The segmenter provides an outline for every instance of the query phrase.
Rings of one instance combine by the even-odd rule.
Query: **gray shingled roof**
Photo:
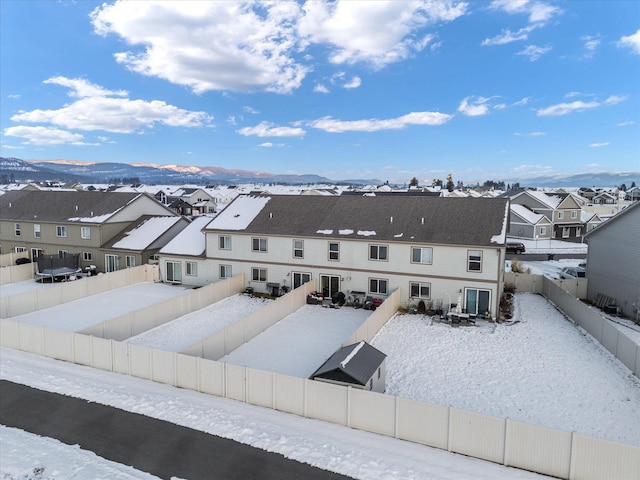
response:
[[[36,218],[40,221],[63,222],[68,222],[70,218],[83,217],[99,217],[117,212],[141,194],[137,193],[98,192],[82,191],[36,191],[21,190],[8,192],[0,196],[0,217],[4,220],[28,220]]]
[[[386,355],[367,343],[362,341],[362,346],[358,343],[343,347],[338,350],[319,368],[312,374],[311,379],[320,378],[337,381],[345,383],[355,383],[361,385],[365,385],[380,366],[386,357]],[[358,348],[357,353],[345,363],[345,361],[356,348]]]
[[[508,218],[508,199],[488,198],[445,198],[425,196],[322,196],[272,195],[267,204],[241,232],[259,235],[281,235],[293,237],[356,238],[372,241],[412,242],[484,246],[492,246],[505,241]],[[223,225],[224,209],[220,215],[220,222],[213,221],[206,230],[216,230],[216,224]],[[375,235],[358,235],[358,231],[375,233]],[[501,235],[501,242],[495,242],[494,237]],[[350,235],[344,230],[353,230]]]

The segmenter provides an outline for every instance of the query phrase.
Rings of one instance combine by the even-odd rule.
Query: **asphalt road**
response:
[[[123,464],[168,480],[174,477],[192,480],[207,479],[233,479],[280,480],[295,479],[316,480],[347,480],[351,478],[287,459],[281,455],[268,452],[230,440],[160,420],[72,397],[39,390],[0,379],[0,424],[21,429],[42,436],[53,438],[70,445],[77,445],[106,459]]]
[[[575,253],[555,254],[539,253],[531,254],[525,253],[520,255],[514,254],[506,254],[506,260],[512,260],[516,258],[521,261],[546,261],[550,260],[549,255],[553,255],[553,260],[568,259],[586,259],[587,255],[585,254]]]

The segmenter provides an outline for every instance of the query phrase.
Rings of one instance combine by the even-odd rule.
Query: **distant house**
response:
[[[362,340],[361,342],[343,347],[338,350],[321,366],[309,377],[314,380],[337,384],[381,393],[385,392],[386,355]]]
[[[131,228],[143,215],[160,216],[177,216],[174,212],[162,205],[149,195],[140,193],[117,193],[113,192],[20,190],[8,192],[0,196],[0,242],[2,253],[17,252],[29,252],[32,260],[41,255],[55,255],[62,257],[72,254],[80,254],[80,269],[94,264],[99,271],[110,271],[125,267],[116,261],[111,253],[107,254],[102,250],[114,237]]]
[[[539,239],[550,239],[552,235],[552,224],[544,214],[536,213],[524,205],[512,204],[510,207],[510,227],[509,236],[515,238],[530,239],[534,240]]]
[[[614,303],[625,316],[633,319],[636,323],[640,323],[640,202],[635,202],[622,211],[589,232],[585,237],[588,244],[587,269],[588,284],[587,291],[587,298],[593,302],[599,303],[603,296],[612,300],[605,303]]]
[[[631,201],[636,201],[640,200],[640,187],[636,186],[627,189],[625,195],[625,199]]]
[[[609,205],[617,203],[617,197],[609,192],[603,191],[593,196],[591,200],[594,205]]]

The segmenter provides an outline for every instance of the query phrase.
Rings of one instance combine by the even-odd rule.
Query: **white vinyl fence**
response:
[[[129,268],[106,274],[83,278],[72,282],[53,283],[41,288],[5,297],[0,297],[0,318],[8,318],[44,309],[107,291],[141,282],[159,280],[159,271],[158,266],[142,265],[137,267]]]
[[[36,264],[32,263],[26,263],[28,264],[0,266],[0,286],[34,279],[35,270]]]
[[[15,261],[19,258],[29,258],[29,253],[25,251],[25,252],[12,253],[0,254],[0,267],[12,266],[16,264]]]
[[[419,402],[398,397],[233,365],[174,352],[169,352],[73,332],[64,332],[3,318],[0,322],[0,339],[3,346],[80,364],[237,400],[247,403],[413,442],[505,465],[566,479],[636,479],[640,470],[640,447],[612,442],[582,435],[471,412],[449,407]]]
[[[582,291],[586,292],[586,279],[570,280],[553,280],[541,275],[516,274],[510,273],[505,275],[505,285],[515,286],[516,290],[538,293],[543,295],[570,319],[584,329],[625,365],[635,376],[640,377],[640,345],[625,334],[624,329],[618,328],[597,308],[583,302],[579,299],[584,297]]]

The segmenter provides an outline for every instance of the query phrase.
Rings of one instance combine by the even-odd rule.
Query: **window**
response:
[[[267,239],[265,238],[252,238],[252,251],[257,252],[266,252],[267,250]]]
[[[564,217],[564,212],[560,211],[558,213],[558,219],[563,219]]]
[[[370,293],[375,293],[385,295],[387,294],[388,281],[384,279],[380,279],[370,278],[369,281],[369,289]]]
[[[388,259],[388,245],[369,245],[369,260],[376,260],[383,261]]]
[[[65,226],[59,225],[57,226],[56,227],[56,233],[57,237],[67,237],[67,227]]]
[[[412,247],[412,257],[411,262],[413,263],[432,264],[432,248],[418,247]]]
[[[468,271],[481,271],[482,259],[482,252],[478,250],[468,250]]]
[[[105,254],[105,270],[107,273],[110,272],[118,271],[119,269],[119,258],[117,255],[109,254]]]
[[[34,238],[40,238],[41,236],[41,229],[40,224],[34,224]]]
[[[228,278],[232,277],[232,270],[231,265],[220,265],[219,268],[219,278],[222,279]]]
[[[82,228],[81,226],[81,238],[84,239],[90,239],[91,237],[91,232],[90,227],[83,226]]]
[[[293,272],[293,287],[294,289],[305,283],[311,281],[311,273],[301,272]]]
[[[577,217],[577,211],[572,211],[571,214],[571,219],[576,219]]]
[[[369,386],[369,390],[371,391],[373,387],[373,379],[370,379]]]
[[[185,274],[191,276],[197,276],[197,262],[191,262],[187,261],[185,265]]]
[[[219,238],[219,249],[224,250],[230,250],[231,248],[231,237],[226,235],[220,235]]]
[[[303,258],[304,256],[304,241],[302,240],[293,240],[293,257],[296,258]]]
[[[426,299],[430,298],[430,283],[410,282],[410,296],[413,298],[421,298]]]
[[[15,223],[14,226],[14,230],[15,236],[21,236],[21,224],[19,223]]]
[[[126,264],[126,268],[131,268],[136,266],[136,261],[135,256],[129,255],[128,254],[125,258]]]
[[[68,255],[68,250],[58,250],[58,258],[66,258]]]
[[[181,262],[177,262],[167,261],[166,264],[166,281],[172,283],[181,283],[182,281]]]
[[[267,270],[264,268],[252,268],[252,281],[261,282],[266,282],[267,274]]]
[[[25,247],[16,246],[14,249],[15,253],[19,253],[26,252],[27,250],[27,248]]]
[[[329,242],[328,246],[329,260],[333,260],[338,261],[339,259],[339,243],[335,242]]]
[[[546,235],[546,227],[542,226],[541,228],[540,226],[540,235]]]
[[[83,261],[88,261],[86,262],[92,261],[92,252],[83,252],[82,255]]]

